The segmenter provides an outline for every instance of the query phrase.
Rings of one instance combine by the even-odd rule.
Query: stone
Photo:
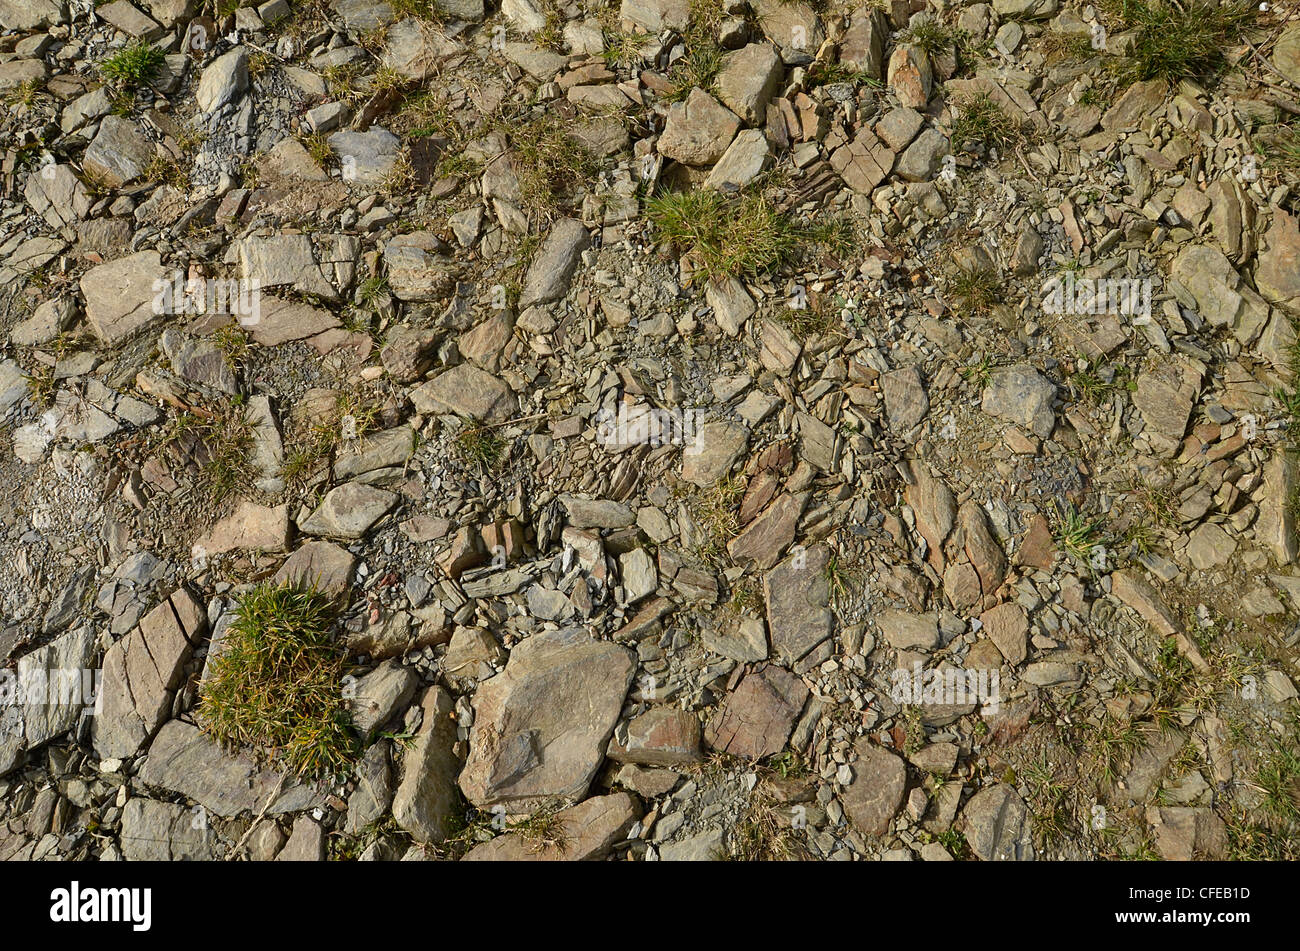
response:
[[[728,553],[734,562],[763,570],[770,568],[776,564],[795,539],[798,522],[808,498],[807,492],[797,496],[785,493],[771,504],[740,533],[728,543]]]
[[[708,487],[728,476],[732,468],[745,452],[748,445],[748,429],[741,424],[728,421],[706,423],[698,430],[694,441],[683,454],[682,479],[701,487]]]
[[[793,665],[832,635],[835,617],[830,609],[830,584],[826,572],[831,556],[828,546],[819,544],[807,549],[800,549],[765,575],[763,583],[768,625],[772,649],[783,662]]]
[[[522,812],[537,808],[552,798],[579,799],[584,795],[604,757],[605,750],[636,669],[635,655],[624,647],[596,640],[579,627],[533,634],[515,646],[503,672],[481,683],[474,697],[475,722],[471,730],[469,756],[458,783],[469,801],[482,808],[500,803]]]
[[[393,800],[392,771],[390,757],[391,744],[386,740],[380,740],[367,748],[357,765],[354,774],[356,786],[347,801],[347,815],[343,830],[353,836],[379,820],[388,812]]]
[[[198,553],[212,555],[239,550],[256,550],[274,552],[286,550],[290,534],[290,523],[287,505],[269,506],[246,500],[242,502],[231,515],[218,521],[212,528],[195,546]]]
[[[69,297],[59,297],[45,302],[38,306],[31,317],[16,324],[10,334],[10,342],[16,346],[34,347],[49,343],[70,326],[75,319],[77,311],[75,301]]]
[[[14,671],[6,671],[0,682],[4,686],[5,702],[0,705],[0,775],[7,773],[20,763],[24,752],[38,747],[76,726],[83,709],[94,692],[93,681],[87,684],[88,674],[94,666],[97,646],[95,632],[89,624],[65,633],[19,658]],[[22,703],[11,703],[11,689],[22,689]]]
[[[621,503],[610,500],[584,498],[579,496],[563,495],[560,500],[568,515],[569,524],[574,528],[581,529],[597,528],[602,529],[611,529],[626,528],[636,523],[636,516],[631,509]]]
[[[102,758],[122,759],[135,755],[144,743],[148,741],[171,713],[174,694],[180,685],[183,666],[208,629],[206,612],[200,602],[185,589],[179,589],[146,615],[135,629],[108,649],[104,656],[99,713],[94,722],[93,739],[96,752]]]
[[[809,65],[827,37],[820,17],[811,5],[801,0],[754,0],[750,6],[765,35],[779,48],[783,61],[788,65]]]
[[[724,277],[710,282],[705,287],[705,299],[712,310],[720,328],[729,336],[735,337],[739,335],[743,326],[756,311],[756,304],[741,281],[734,277]]]
[[[128,800],[122,810],[119,840],[123,858],[129,861],[171,862],[176,861],[218,861],[223,858],[226,850],[214,832],[206,823],[196,822],[196,812],[184,805],[157,801],[136,796]]]
[[[395,822],[418,842],[439,845],[451,834],[461,806],[456,786],[460,764],[454,749],[457,739],[453,695],[438,685],[426,690],[420,702],[423,718],[416,738],[403,755],[402,776],[393,798],[392,813]]]
[[[725,191],[735,191],[748,185],[770,166],[771,157],[766,137],[762,131],[755,129],[747,129],[740,132],[736,137],[705,180],[705,186]]]
[[[354,539],[360,538],[398,504],[398,496],[394,493],[356,482],[348,482],[329,491],[318,506],[299,527],[304,534]]]
[[[896,173],[907,182],[922,182],[932,180],[939,170],[943,159],[950,151],[948,139],[938,129],[928,128],[923,131],[902,153],[898,158],[895,168]]]
[[[1271,226],[1265,236],[1267,247],[1259,253],[1255,273],[1256,286],[1264,298],[1293,312],[1300,312],[1300,220],[1276,208]],[[1300,36],[1300,31],[1291,30]]]
[[[938,617],[935,613],[917,614],[890,608],[882,610],[876,618],[882,634],[890,645],[899,650],[932,650],[940,646],[941,641],[938,624]]]
[[[603,796],[597,796],[553,813],[557,826],[553,837],[539,842],[519,833],[510,833],[496,837],[473,848],[463,857],[464,861],[595,861],[607,857],[615,845],[627,839],[633,826],[642,813],[635,797],[621,792]]]
[[[81,277],[80,286],[85,302],[87,321],[98,338],[107,345],[115,346],[164,319],[161,309],[155,306],[159,283],[165,279],[159,252],[147,249],[92,268]]]
[[[619,20],[637,27],[646,33],[657,34],[666,29],[681,32],[689,26],[691,9],[689,0],[621,0],[619,11]]]
[[[347,705],[355,728],[362,736],[366,736],[386,723],[407,706],[414,694],[420,678],[414,668],[404,666],[397,660],[391,659],[382,663],[373,671],[353,681],[345,680]]]
[[[760,126],[764,123],[767,104],[776,92],[784,72],[779,55],[770,44],[753,43],[726,55],[715,82],[718,99],[747,125]]]
[[[1154,828],[1156,849],[1165,861],[1201,861],[1224,859],[1228,854],[1229,839],[1226,825],[1211,807],[1151,807],[1147,809],[1146,819]]]
[[[209,813],[221,817],[230,817],[248,812],[275,815],[307,809],[324,802],[322,794],[309,786],[286,781],[282,786],[280,774],[268,769],[260,769],[248,754],[228,754],[196,727],[181,720],[168,720],[158,731],[139,770],[138,779],[144,785],[184,795],[203,806]]]
[[[1156,357],[1150,369],[1138,377],[1132,399],[1145,424],[1144,434],[1158,452],[1164,455],[1173,455],[1181,444],[1198,395],[1201,376],[1200,371],[1190,361],[1176,357]]]
[[[529,267],[520,296],[519,305],[521,309],[558,300],[566,295],[582,252],[590,245],[590,236],[581,222],[570,218],[561,218],[552,225]]]
[[[860,194],[868,195],[887,178],[894,166],[895,158],[894,152],[868,129],[863,127],[853,140],[833,152],[830,159],[831,165],[849,187]]]
[[[864,737],[855,744],[856,761],[852,764],[853,778],[840,795],[845,814],[863,835],[881,836],[886,834],[894,817],[902,806],[906,787],[906,768],[903,760]]]
[[[510,388],[498,378],[468,363],[452,367],[410,392],[409,396],[417,411],[423,413],[451,413],[481,423],[499,423],[510,419],[517,411],[517,400]]]
[[[1012,787],[1001,783],[982,789],[969,800],[962,812],[962,830],[975,855],[983,861],[1033,860],[1035,856],[1032,840],[1032,818],[1026,804]]]
[[[923,421],[929,410],[929,402],[924,380],[919,367],[913,366],[893,370],[881,376],[881,388],[891,428],[900,433],[905,433]]]
[[[672,707],[656,706],[617,728],[606,754],[616,762],[665,767],[686,766],[702,761],[700,746],[701,731],[698,717],[693,713]]]
[[[889,36],[888,24],[880,11],[870,7],[863,7],[852,14],[849,25],[839,43],[839,62],[848,68],[861,72],[878,81],[882,78],[884,65],[884,48]]]
[[[927,53],[917,47],[904,44],[896,47],[889,59],[887,69],[887,86],[903,106],[924,110],[927,104],[933,87],[933,75]]]
[[[1043,439],[1048,438],[1055,426],[1055,413],[1053,408],[1056,386],[1034,368],[1025,364],[1010,366],[993,371],[982,397],[981,409],[986,413],[1009,421]]]
[[[1018,665],[1026,659],[1028,652],[1029,624],[1024,608],[1016,602],[1007,602],[982,613],[980,619],[986,632],[1007,662],[1014,666]]]
[[[339,157],[343,178],[347,182],[359,185],[377,187],[383,185],[392,173],[400,154],[401,140],[387,130],[375,126],[364,132],[344,131],[332,133],[327,140],[329,146]]]
[[[741,126],[740,119],[703,90],[696,86],[684,102],[675,103],[670,107],[664,130],[658,142],[658,151],[664,156],[687,165],[699,166],[712,165],[722,157]]]
[[[389,287],[394,297],[406,302],[439,301],[451,296],[455,283],[451,261],[447,254],[450,250],[437,236],[429,232],[413,232],[394,237],[384,245],[384,261],[388,276]]]
[[[0,25],[7,30],[25,31],[42,30],[53,25],[67,22],[68,14],[67,4],[61,0],[0,0]]]
[[[325,832],[321,825],[309,816],[303,815],[295,818],[290,834],[285,844],[276,857],[274,861],[309,861],[320,862],[326,860],[326,851]]]
[[[204,69],[195,92],[196,101],[201,112],[209,114],[238,99],[249,87],[248,53],[244,47],[238,46],[215,59]]]
[[[809,690],[803,682],[784,668],[769,664],[748,673],[725,699],[708,723],[704,736],[706,743],[715,750],[754,760],[774,755],[783,749],[809,696]]]
[[[155,154],[154,146],[139,130],[132,120],[114,115],[107,115],[101,121],[97,134],[83,155],[82,166],[85,171],[100,178],[111,187],[117,188],[142,176]]]

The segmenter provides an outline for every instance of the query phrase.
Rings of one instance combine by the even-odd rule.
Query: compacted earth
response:
[[[1049,0],[485,0],[0,0],[0,857],[8,859],[444,860],[491,859],[948,861],[1295,858],[1300,850],[1300,749],[1296,321],[1300,307],[1300,5]]]

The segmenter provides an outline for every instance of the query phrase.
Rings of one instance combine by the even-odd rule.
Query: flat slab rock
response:
[[[184,665],[207,632],[208,624],[205,608],[189,591],[179,588],[147,614],[136,628],[110,647],[104,658],[99,711],[94,724],[94,746],[101,758],[124,758],[134,755],[170,714],[175,691],[180,685]]]
[[[470,753],[458,783],[468,800],[483,808],[500,802],[522,811],[536,809],[553,799],[581,799],[601,763],[637,666],[635,655],[627,648],[593,639],[584,629],[571,628],[535,634],[514,647],[503,672],[481,683],[474,698],[475,721],[470,734]]]
[[[621,792],[605,796],[597,796],[557,812],[555,816],[559,826],[555,841],[539,842],[519,833],[503,835],[474,847],[464,857],[464,861],[585,861],[601,859],[608,855],[614,845],[625,840],[632,826],[641,815],[640,803],[633,795]]]
[[[1031,818],[1028,808],[1015,789],[1005,784],[998,784],[979,791],[969,800],[962,813],[963,830],[973,852],[983,861],[1034,860],[1035,854],[1031,837]]]
[[[877,836],[886,834],[893,819],[902,805],[906,788],[906,769],[903,759],[866,739],[861,738],[854,747],[858,758],[852,767],[854,778],[841,795],[841,801],[848,818],[863,834]]]
[[[274,771],[260,768],[246,754],[228,754],[194,725],[173,719],[162,726],[151,745],[138,774],[139,780],[147,786],[184,795],[203,806],[212,814],[228,818],[245,812],[260,812],[269,800],[268,816],[312,808],[324,802],[323,794],[309,786],[286,781],[280,793],[273,797],[281,776]]]
[[[757,759],[776,754],[783,749],[810,693],[802,680],[783,667],[768,665],[746,675],[728,696],[709,722],[705,731],[705,741],[713,749],[751,759]]]

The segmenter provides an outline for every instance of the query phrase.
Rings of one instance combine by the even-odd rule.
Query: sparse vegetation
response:
[[[331,634],[336,608],[330,599],[313,589],[262,584],[241,597],[199,701],[197,716],[204,729],[228,747],[256,749],[277,759],[297,776],[315,778],[342,773],[356,756],[357,742],[352,732],[341,685],[345,652]]]
[[[100,63],[100,71],[106,81],[114,86],[119,93],[130,94],[146,85],[155,78],[166,60],[162,50],[142,39],[123,48]]]
[[[984,152],[993,149],[1004,149],[1014,145],[1022,138],[1022,131],[1018,123],[988,94],[959,99],[956,104],[951,138],[954,148],[964,151]]]
[[[1146,80],[1161,78],[1174,82],[1184,79],[1204,79],[1223,68],[1228,52],[1257,17],[1255,5],[1237,0],[1221,3],[1210,0],[1187,0],[1181,3],[1165,0],[1105,0],[1099,5],[1113,32],[1132,31],[1134,35],[1132,54],[1119,61],[1121,73],[1124,79]]]

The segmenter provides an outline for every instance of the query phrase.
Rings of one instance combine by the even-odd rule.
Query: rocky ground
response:
[[[1300,8],[1265,4],[1203,50],[1176,31],[1220,8],[1063,6],[1057,0],[806,2],[774,0],[441,0],[219,0],[0,0],[3,190],[0,206],[0,693],[0,857],[15,859],[1071,859],[1296,857],[1300,811],[1295,440],[1300,439],[1292,321],[1300,312]],[[338,776],[289,773],[280,751],[217,743],[203,715],[204,690],[242,599],[259,585],[310,583],[334,598],[354,758]],[[14,685],[85,670],[99,689],[35,698]]]

